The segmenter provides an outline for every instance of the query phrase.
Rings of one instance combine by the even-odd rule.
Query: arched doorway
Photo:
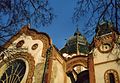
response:
[[[78,83],[80,82],[75,82],[78,80],[79,74],[83,71],[85,70],[81,68],[83,67],[84,68],[87,70],[88,70],[88,66],[87,62],[88,58],[87,56],[83,56],[79,55],[80,56],[76,56],[67,61],[66,69],[67,73],[67,76],[70,77],[72,83]],[[89,74],[87,74],[88,76],[89,78]],[[89,73],[89,72],[88,71],[88,73]],[[86,82],[85,81],[85,83],[86,83]]]
[[[77,82],[75,83],[79,83],[80,77],[83,78],[81,77],[85,75],[87,77],[85,79],[88,81],[84,81],[80,83],[95,83],[94,67],[93,57],[94,56],[90,54],[89,56],[83,56],[81,55],[74,57],[67,61],[66,67],[67,75],[69,72],[72,73],[70,72],[74,73],[74,70],[73,70],[76,65],[79,65],[84,67],[84,69],[85,67],[87,71],[84,71],[84,70],[82,71],[78,74],[77,75],[76,73],[77,77],[78,80],[72,78],[74,76],[74,77],[75,77],[74,74],[70,74],[71,75],[73,75],[73,76],[70,77],[69,75],[69,77],[73,79],[74,82],[71,82],[73,83]],[[83,71],[86,73],[84,75],[84,72],[81,76],[81,74]]]
[[[75,83],[90,83],[89,80],[89,72],[90,71],[86,70],[81,72],[77,75],[77,79]]]

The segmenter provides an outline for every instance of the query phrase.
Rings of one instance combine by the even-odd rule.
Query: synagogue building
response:
[[[91,43],[88,43],[87,39],[80,32],[78,28],[75,32],[71,33],[72,36],[68,38],[63,48],[61,49],[57,49],[55,45],[52,42],[52,40],[48,34],[43,32],[39,32],[33,29],[31,29],[27,26],[22,27],[20,31],[13,36],[2,46],[0,46],[0,83],[120,83],[120,32],[116,30],[115,29],[113,24],[109,22],[103,22],[96,26],[96,32],[94,37]]]

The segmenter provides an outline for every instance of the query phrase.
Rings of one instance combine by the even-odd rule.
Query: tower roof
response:
[[[105,21],[101,23],[97,26],[96,30],[96,34],[97,32],[96,36],[100,36],[105,35],[110,33],[114,30],[113,25],[111,22]]]
[[[88,47],[88,43],[85,37],[81,35],[81,34],[78,28],[77,28],[73,36],[70,37],[67,41],[64,47],[64,48],[61,49],[62,54],[63,53],[74,54],[84,53],[88,53],[89,51]]]

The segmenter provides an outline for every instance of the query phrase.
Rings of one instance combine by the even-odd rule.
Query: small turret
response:
[[[94,38],[94,43],[96,48],[102,53],[106,53],[111,52],[114,46],[114,41],[116,41],[117,36],[115,31],[114,28],[113,24],[110,22],[106,21],[101,23],[96,27],[96,34]]]
[[[107,21],[105,21],[101,23],[96,27],[96,36],[100,36],[109,34],[114,31],[114,28],[112,23]]]

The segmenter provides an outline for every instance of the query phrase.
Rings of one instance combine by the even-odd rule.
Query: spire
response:
[[[79,35],[80,37],[81,34],[77,26],[76,32],[75,30],[74,36]]]

